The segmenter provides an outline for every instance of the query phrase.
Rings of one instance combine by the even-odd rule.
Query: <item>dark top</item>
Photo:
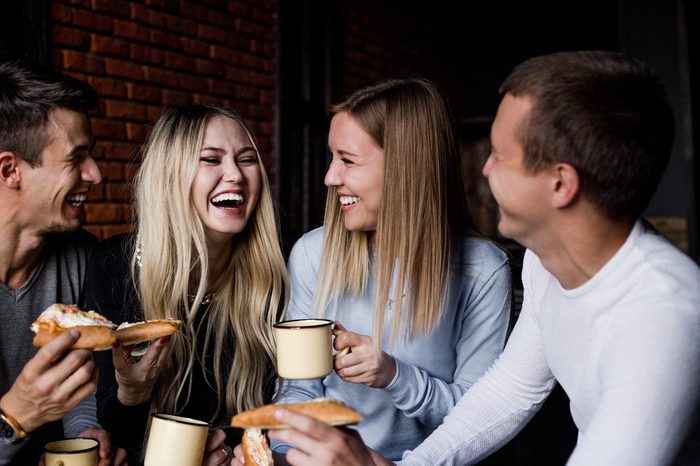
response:
[[[142,321],[144,316],[130,273],[130,260],[133,249],[134,234],[114,236],[103,241],[91,257],[86,288],[86,306],[104,315],[115,323]],[[125,448],[127,452],[127,460],[130,465],[140,465],[150,408],[150,403],[134,406],[123,406],[117,398],[117,384],[110,350],[95,353],[100,373],[97,391],[97,406],[98,420],[110,434],[115,445]],[[225,400],[221,400],[223,405],[213,423],[211,419],[217,409],[217,393],[204,379],[204,370],[213,383],[214,351],[213,341],[204,351],[203,335],[206,327],[204,320],[208,318],[207,306],[202,308],[194,328],[202,328],[202,338],[197,338],[197,356],[204,361],[204,368],[195,362],[192,375],[192,390],[188,402],[184,404],[184,398],[178,401],[178,415],[210,422],[211,427],[227,426],[231,420],[225,411]],[[230,331],[225,344],[221,364],[222,376],[225,381],[228,376],[233,356],[233,332]],[[241,430],[226,428],[227,444],[234,446],[240,443]],[[271,401],[274,387],[272,383],[264,392],[265,403]]]
[[[85,281],[88,258],[97,242],[93,235],[83,230],[47,235],[40,260],[27,282],[17,289],[11,289],[0,282],[0,396],[8,392],[25,365],[39,351],[32,344],[34,334],[30,331],[30,324],[49,306],[55,303],[80,304]],[[45,443],[61,439],[65,435],[76,435],[86,427],[97,427],[92,397],[88,397],[61,420],[47,423],[36,430],[27,440],[16,445],[7,445],[0,441],[0,464],[24,466],[37,464]]]

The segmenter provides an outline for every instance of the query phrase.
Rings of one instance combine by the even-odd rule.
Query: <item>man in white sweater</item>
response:
[[[491,130],[492,152],[483,170],[500,210],[499,231],[527,247],[523,268],[524,308],[503,354],[461,399],[437,430],[414,451],[405,453],[400,465],[463,465],[476,463],[506,443],[533,417],[558,380],[568,395],[580,437],[567,465],[661,466],[672,462],[691,424],[700,392],[700,272],[697,265],[640,219],[667,165],[673,139],[673,118],[661,82],[646,66],[610,52],[567,52],[533,58],[516,67],[500,88],[504,95]],[[295,429],[270,432],[270,437],[297,446],[286,456],[290,464],[391,464],[369,451],[355,435],[280,409],[275,415]]]

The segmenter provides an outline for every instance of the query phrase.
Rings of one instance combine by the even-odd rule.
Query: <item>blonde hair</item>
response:
[[[334,304],[342,293],[362,294],[371,278],[375,281],[374,310],[374,338],[379,346],[383,336],[387,306],[393,299],[391,337],[406,339],[429,332],[438,322],[447,291],[453,234],[471,223],[467,210],[460,175],[460,161],[447,103],[431,82],[422,79],[387,80],[357,91],[344,101],[330,108],[332,114],[346,112],[370,135],[376,145],[385,152],[384,179],[376,232],[349,231],[345,228],[336,189],[332,187],[328,190],[324,220],[325,232],[315,303],[319,310]],[[395,294],[390,296],[393,278]]]
[[[212,421],[220,414],[223,395],[227,415],[264,404],[263,388],[274,382],[274,346],[272,326],[285,306],[286,270],[280,247],[269,182],[258,152],[262,183],[259,200],[244,230],[233,237],[231,258],[208,309],[200,306],[209,285],[207,281],[209,262],[203,226],[194,206],[190,191],[197,167],[207,122],[214,116],[221,115],[232,119],[244,129],[257,153],[257,148],[252,132],[238,114],[230,110],[212,106],[189,105],[167,108],[155,125],[147,141],[142,165],[135,179],[137,243],[132,262],[131,270],[146,319],[175,318],[184,320],[184,330],[171,341],[171,355],[160,375],[154,391],[152,410],[178,412],[178,399],[189,400],[192,383],[192,372],[194,364],[205,364],[195,354],[197,329],[194,323],[199,313],[208,312],[204,344],[214,343],[214,381],[206,380],[219,393],[217,409]],[[219,361],[225,355],[233,358],[228,378],[224,381]],[[225,340],[230,328],[233,332],[233,355]],[[188,298],[188,291],[196,286],[196,295],[193,301]]]

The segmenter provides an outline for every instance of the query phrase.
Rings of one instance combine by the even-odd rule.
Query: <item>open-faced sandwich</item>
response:
[[[306,402],[285,404],[271,404],[239,413],[232,418],[231,425],[235,427],[244,428],[242,443],[246,465],[263,466],[273,465],[272,455],[261,429],[282,429],[290,427],[277,421],[272,417],[277,409],[282,408],[312,417],[333,426],[356,424],[362,420],[362,416],[355,410],[341,402],[326,398],[320,398]]]
[[[74,305],[58,304],[53,304],[40,314],[31,326],[31,330],[36,333],[32,343],[40,348],[67,330],[74,328],[80,331],[80,336],[72,348],[102,350],[111,348],[116,339],[114,330],[118,327],[105,317],[93,311],[83,311]]]
[[[62,333],[72,328],[80,330],[80,336],[71,348],[78,349],[107,350],[111,348],[117,340],[124,346],[133,345],[137,343],[158,338],[175,333],[180,329],[181,322],[177,320],[154,320],[129,324],[123,324],[119,327],[108,319],[95,311],[83,311],[75,305],[60,304],[56,303],[50,306],[40,314],[31,326],[31,330],[35,333],[33,344],[38,347],[44,346]]]

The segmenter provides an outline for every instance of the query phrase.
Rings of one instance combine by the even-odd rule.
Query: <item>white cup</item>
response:
[[[71,438],[52,442],[46,444],[44,448],[45,454],[45,462],[46,466],[97,466],[99,461],[99,443],[96,439],[82,438]]]
[[[284,321],[273,324],[276,343],[277,365],[277,371],[280,377],[288,379],[307,379],[324,377],[333,371],[333,360],[347,353],[349,349],[348,347],[333,355],[332,336],[340,334],[344,332],[333,328],[333,321],[325,319],[302,319]]]
[[[203,459],[208,431],[208,423],[193,419],[167,414],[156,413],[151,415],[151,423],[146,448],[144,466],[200,466]]]

